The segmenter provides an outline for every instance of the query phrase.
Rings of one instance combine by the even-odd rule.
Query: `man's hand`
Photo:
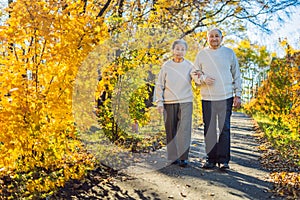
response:
[[[211,77],[207,76],[204,81],[206,83],[204,84],[211,85],[214,83],[215,79]]]
[[[235,96],[233,102],[233,106],[236,108],[240,108],[241,106],[241,98],[239,96]]]

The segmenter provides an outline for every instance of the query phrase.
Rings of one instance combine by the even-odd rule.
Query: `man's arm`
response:
[[[233,80],[233,87],[235,96],[241,97],[242,93],[242,86],[241,75],[238,61],[236,56],[233,52],[233,58],[231,68],[231,72]]]
[[[233,60],[231,68],[231,70],[233,81],[234,96],[234,100],[233,103],[234,107],[239,108],[241,105],[242,86],[241,75],[238,60],[234,52],[233,54]]]

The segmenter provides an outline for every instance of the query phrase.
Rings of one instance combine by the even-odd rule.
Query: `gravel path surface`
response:
[[[259,160],[261,154],[258,150],[259,142],[255,130],[254,123],[251,118],[242,113],[234,112],[232,116],[231,129],[231,142],[232,146],[231,151],[232,158],[230,164],[230,169],[225,172],[218,169],[210,170],[205,170],[201,168],[205,156],[204,151],[203,126],[193,132],[189,163],[188,167],[184,168],[176,165],[166,165],[166,149],[164,148],[144,156],[144,162],[137,162],[133,165],[122,169],[106,183],[93,181],[85,188],[81,185],[72,195],[65,191],[64,195],[57,197],[57,199],[155,199],[202,200],[230,200],[249,199],[253,200],[276,199],[282,199],[273,195],[272,190],[273,186],[267,179],[269,173],[261,168]]]

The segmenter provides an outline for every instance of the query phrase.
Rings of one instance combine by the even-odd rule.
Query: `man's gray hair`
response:
[[[218,31],[218,32],[222,38],[223,36],[222,31],[218,28],[213,28],[207,31],[207,37],[208,37],[210,32],[214,31]]]

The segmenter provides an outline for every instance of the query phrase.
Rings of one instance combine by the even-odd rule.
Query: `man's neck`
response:
[[[221,46],[222,45],[215,47],[209,46],[210,49],[215,50],[219,49]]]

